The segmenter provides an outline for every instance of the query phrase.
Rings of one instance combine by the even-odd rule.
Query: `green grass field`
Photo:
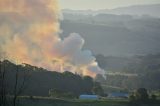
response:
[[[120,101],[41,101],[35,100],[37,101],[27,101],[19,104],[19,106],[127,106],[128,102]]]
[[[22,97],[19,101],[18,106],[130,106],[129,103],[128,99],[114,99],[98,100],[73,100],[57,99],[45,98],[41,97],[43,98],[33,98],[35,99],[23,98],[22,100]],[[160,104],[158,103],[159,104],[155,103],[157,104],[147,105],[142,105],[145,106],[159,106]]]

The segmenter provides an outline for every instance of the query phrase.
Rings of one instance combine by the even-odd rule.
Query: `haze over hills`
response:
[[[160,29],[160,18],[158,18],[158,17],[160,13],[158,12],[160,9],[160,4],[156,4],[152,5],[144,5],[134,6],[119,8],[102,12],[102,10],[96,11],[76,11],[64,10],[63,13],[64,20],[61,21],[61,28],[63,32],[60,37],[65,37],[70,33],[74,32],[78,33],[84,37],[85,41],[85,47],[83,48],[88,48],[92,50],[94,54],[102,54],[106,56],[124,56],[154,54],[159,53],[160,51]],[[122,13],[122,11],[126,11],[125,15],[120,13]],[[136,16],[136,14],[140,15],[142,16]],[[93,16],[93,13],[97,13],[95,14]],[[118,14],[122,14],[120,15],[116,15]],[[155,14],[154,16],[152,15]]]
[[[104,87],[107,86],[134,89],[141,87],[144,87],[149,89],[160,88],[159,82],[160,68],[160,59],[159,55],[160,51],[160,20],[159,15],[160,5],[158,4],[156,5],[147,5],[133,6],[108,10],[102,10],[94,11],[88,10],[84,11],[64,10],[63,13],[64,20],[61,21],[61,29],[64,31],[61,35],[62,38],[67,37],[68,34],[74,32],[79,33],[85,40],[85,48],[91,49],[96,56],[97,61],[100,67],[106,71],[107,81],[105,82],[102,78],[97,80],[104,85],[103,87],[106,92],[108,92],[108,87]],[[158,82],[157,84],[152,82]]]
[[[69,33],[74,32],[78,33],[84,37],[85,41],[85,48],[91,49],[96,56],[97,61],[100,67],[106,71],[107,81],[100,78],[97,80],[104,85],[103,87],[106,92],[108,92],[108,86],[114,87],[123,88],[135,89],[140,87],[144,87],[148,89],[160,88],[159,82],[160,68],[160,59],[159,55],[160,51],[160,20],[159,15],[160,5],[158,4],[156,5],[144,5],[125,7],[109,10],[102,10],[94,11],[90,10],[82,11],[67,10],[63,11],[64,20],[61,21],[61,28],[63,32],[60,37],[66,37]],[[158,82],[157,84],[152,82]]]
[[[160,30],[159,32],[160,26],[160,19],[150,18],[141,18],[137,19],[125,17],[124,16],[104,15],[101,15],[97,16],[88,18],[73,20],[63,20],[61,23],[61,29],[63,29],[63,34],[60,36],[65,37],[70,33],[74,32],[78,33],[83,36],[86,42],[85,44],[85,48],[89,48],[96,54],[102,54],[106,56],[110,55],[115,56],[120,56],[137,55],[151,54],[155,54],[160,52]]]
[[[136,15],[140,16],[143,15],[148,15],[154,17],[160,17],[160,4],[150,4],[146,5],[136,5],[124,7],[121,7],[112,9],[108,9],[94,10],[77,10],[65,9],[64,8],[63,13],[76,14],[88,15],[91,14],[89,15],[104,14],[110,14],[123,15],[121,14]]]

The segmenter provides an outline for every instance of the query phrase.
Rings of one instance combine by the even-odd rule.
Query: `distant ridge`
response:
[[[131,15],[137,15],[141,16],[144,15],[148,15],[154,17],[160,17],[160,4],[150,4],[146,5],[137,5],[122,7],[117,8],[113,9],[109,9],[93,10],[75,10],[65,9],[61,10],[64,12],[62,13],[77,14],[89,15],[104,14],[113,14],[120,15],[124,14]]]

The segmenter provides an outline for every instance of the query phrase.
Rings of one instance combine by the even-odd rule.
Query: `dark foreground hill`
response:
[[[17,76],[17,93],[22,87],[22,91],[20,91],[21,96],[22,95],[35,96],[48,96],[49,94],[49,90],[51,90],[57,93],[65,93],[70,94],[74,96],[77,96],[81,94],[91,94],[93,93],[93,89],[95,86],[100,88],[100,90],[102,90],[100,84],[95,82],[94,82],[92,78],[88,76],[81,76],[67,71],[62,73],[57,72],[53,71],[49,71],[42,68],[35,67],[28,64],[16,65],[12,63],[9,61],[5,60],[5,61],[0,62],[0,81],[2,82],[3,76],[4,73],[4,75],[5,89],[8,95],[13,95],[15,89],[16,79],[16,74]],[[1,86],[2,86],[2,83],[1,83],[0,82]]]

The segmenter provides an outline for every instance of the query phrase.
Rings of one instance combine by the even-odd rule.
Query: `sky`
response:
[[[93,9],[91,10],[106,9],[112,9],[114,8],[127,6],[141,4],[156,4],[160,3],[160,0],[59,0],[60,8],[63,9],[67,9],[80,10]]]

